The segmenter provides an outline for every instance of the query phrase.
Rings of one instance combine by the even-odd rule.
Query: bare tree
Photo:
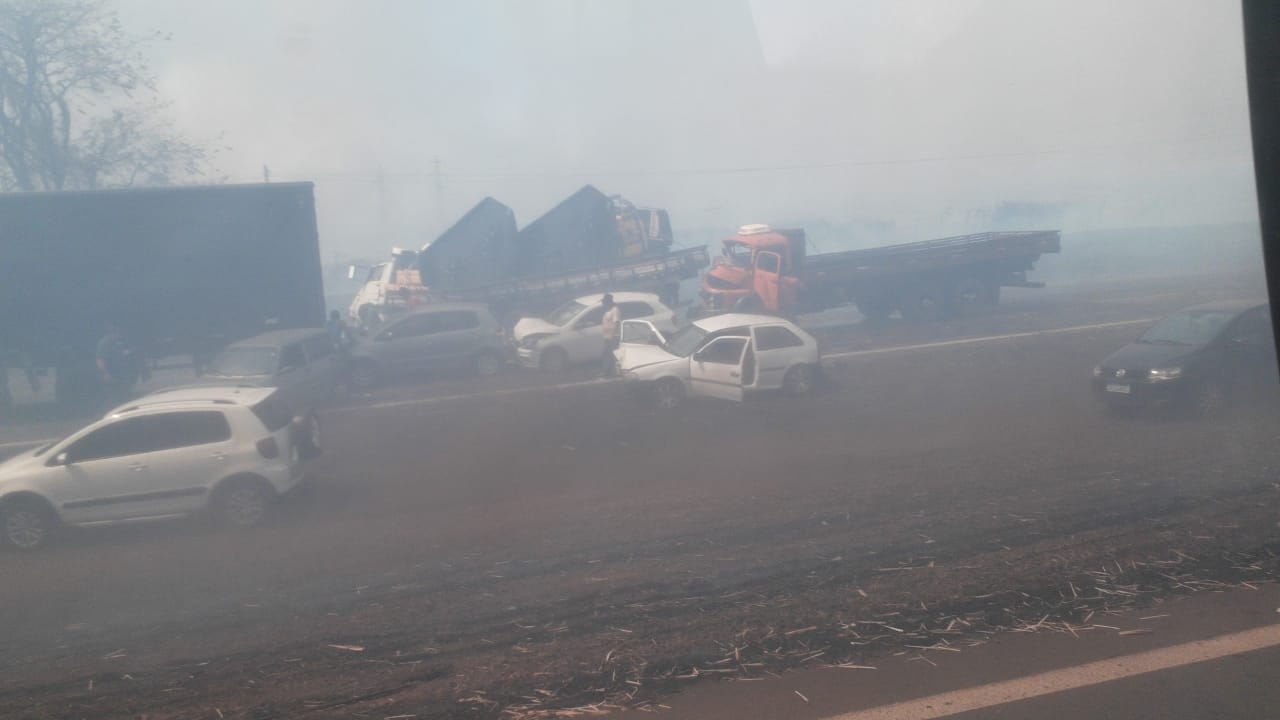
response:
[[[172,183],[204,172],[211,152],[179,136],[166,121],[142,52],[151,38],[135,37],[125,32],[114,9],[103,0],[0,0],[0,189],[45,190]]]

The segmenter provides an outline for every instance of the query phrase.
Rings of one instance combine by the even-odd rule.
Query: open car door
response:
[[[690,359],[690,384],[692,394],[731,400],[740,401],[744,398],[743,377],[743,363],[750,340],[747,336],[721,336],[713,339],[697,350]]]

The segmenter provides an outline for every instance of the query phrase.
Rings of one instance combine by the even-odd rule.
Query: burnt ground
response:
[[[7,717],[519,717],[584,706],[647,705],[701,677],[756,675],[814,663],[852,661],[1010,627],[1062,621],[1086,625],[1111,608],[1149,602],[1158,595],[1265,581],[1276,572],[1280,406],[1268,396],[1215,423],[1172,415],[1109,416],[1088,393],[1089,368],[1139,329],[1122,326],[845,358],[822,395],[806,400],[769,397],[738,405],[699,402],[670,413],[637,412],[614,384],[591,384],[481,396],[393,404],[420,394],[396,387],[326,415],[327,450],[306,493],[285,503],[272,526],[238,535],[191,522],[73,532],[46,553],[2,555],[0,714]],[[969,334],[990,334],[1145,317],[1203,296],[1186,290],[1033,303],[963,326],[836,338],[845,347],[868,348]]]

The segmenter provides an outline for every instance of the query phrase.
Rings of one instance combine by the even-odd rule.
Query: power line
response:
[[[902,165],[974,160],[1065,155],[1149,146],[1189,145],[1221,141],[1236,141],[1249,138],[1242,134],[1238,135],[1157,140],[1129,143],[1104,144],[1061,149],[911,157],[907,158],[854,160],[819,163],[802,163],[756,166],[652,170],[527,172],[451,172],[448,177],[453,180],[541,179],[591,177],[666,177],[745,174]],[[440,177],[437,158],[433,172],[379,173],[379,177],[406,179],[433,179],[438,184]],[[317,173],[309,176],[314,179],[367,179],[374,176],[367,173]]]

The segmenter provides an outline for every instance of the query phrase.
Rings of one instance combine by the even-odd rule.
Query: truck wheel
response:
[[[877,298],[875,299],[862,299],[855,302],[858,310],[863,316],[868,323],[879,324],[886,322],[894,310],[892,301],[884,299]]]
[[[374,362],[370,360],[359,360],[352,364],[350,371],[350,381],[352,386],[362,389],[368,389],[376,385],[378,378],[378,373],[377,368]]]
[[[944,315],[947,303],[945,295],[939,288],[926,288],[909,295],[908,300],[902,304],[901,308],[904,318],[915,321],[926,321],[939,319]]]
[[[971,277],[963,279],[956,285],[953,298],[953,302],[957,311],[961,313],[970,313],[990,305],[990,288],[988,283],[978,278]]]
[[[544,350],[541,354],[539,365],[541,371],[548,373],[557,374],[564,372],[568,367],[569,363],[566,351],[561,348],[555,347]]]

